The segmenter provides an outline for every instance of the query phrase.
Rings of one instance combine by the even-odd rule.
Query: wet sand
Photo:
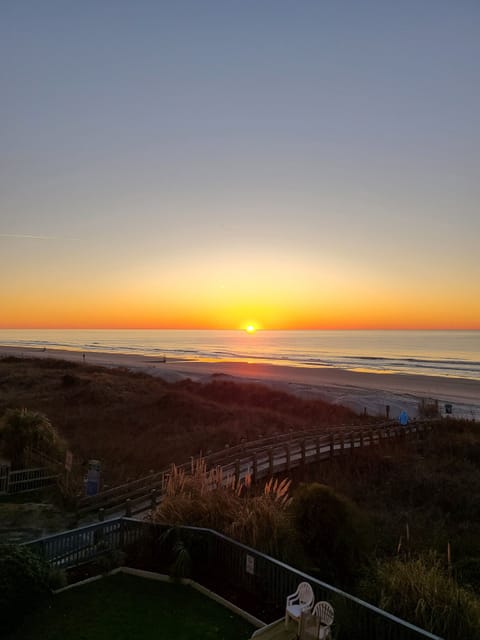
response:
[[[420,399],[438,400],[440,410],[444,414],[445,404],[453,404],[453,416],[480,419],[480,381],[466,379],[404,374],[391,374],[350,371],[336,368],[302,367],[255,363],[223,361],[197,361],[170,359],[165,362],[157,357],[129,354],[71,351],[67,350],[11,347],[0,346],[0,356],[57,358],[86,364],[110,367],[122,367],[160,377],[170,382],[188,378],[202,382],[211,380],[212,376],[235,381],[257,382],[270,385],[306,397],[319,397],[329,402],[345,405],[360,413],[366,410],[369,415],[386,415],[386,405],[390,405],[390,417],[397,417],[405,408],[411,417],[415,417]]]

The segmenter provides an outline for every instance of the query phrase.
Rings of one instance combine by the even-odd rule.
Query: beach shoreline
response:
[[[390,417],[396,418],[404,408],[412,418],[416,417],[419,403],[423,399],[438,401],[440,412],[444,414],[446,404],[452,404],[452,416],[480,420],[480,381],[459,378],[395,373],[375,373],[349,370],[331,367],[309,367],[218,360],[163,359],[156,356],[95,351],[80,351],[55,348],[17,347],[0,345],[0,357],[53,358],[96,366],[121,367],[159,377],[170,383],[187,378],[200,382],[208,382],[217,379],[265,384],[297,395],[320,398],[330,403],[344,405],[359,413],[365,412],[369,415],[386,416],[386,407],[390,406]]]

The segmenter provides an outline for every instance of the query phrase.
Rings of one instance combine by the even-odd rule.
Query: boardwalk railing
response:
[[[0,494],[14,494],[32,491],[36,490],[55,483],[58,478],[58,473],[53,473],[51,468],[40,467],[36,468],[16,470],[12,471],[7,465],[0,467]]]
[[[286,595],[294,592],[299,582],[307,581],[312,585],[316,600],[328,600],[336,608],[334,638],[338,640],[426,640],[441,640],[436,636],[390,614],[353,596],[283,563],[212,530],[192,527],[178,527],[178,531],[191,556],[192,566],[192,578],[230,600],[232,595],[243,596],[242,602],[262,603],[264,621],[269,623],[283,616]],[[150,561],[143,562],[142,568],[156,571],[161,555],[159,537],[168,527],[134,519],[119,518],[43,538],[26,544],[43,555],[53,566],[66,569],[93,560],[107,551],[124,550],[132,557],[140,557],[142,549],[149,552]],[[251,614],[258,615],[257,611],[251,610]]]
[[[388,441],[405,438],[419,437],[421,433],[430,428],[430,422],[414,422],[402,427],[396,423],[389,423],[368,428],[347,427],[342,430],[327,432],[323,430],[280,435],[254,442],[246,443],[206,456],[205,461],[208,467],[220,467],[226,483],[233,477],[239,482],[249,475],[253,483],[268,478],[278,473],[288,473],[291,469],[349,454],[366,447],[374,447]],[[171,469],[167,469],[101,492],[95,496],[82,498],[78,501],[78,513],[80,518],[94,511],[102,510],[102,515],[118,513],[120,508],[125,508],[126,515],[142,513],[155,504],[159,496],[163,494]],[[178,467],[188,474],[191,469],[191,463],[186,463]]]

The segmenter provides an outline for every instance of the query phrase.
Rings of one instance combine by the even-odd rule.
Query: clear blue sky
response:
[[[201,326],[233,326],[249,321],[265,327],[399,326],[396,302],[400,297],[409,304],[408,326],[480,327],[480,175],[480,5],[479,1],[351,2],[294,1],[56,2],[3,1],[0,7],[0,274],[0,294],[5,302],[1,326]]]

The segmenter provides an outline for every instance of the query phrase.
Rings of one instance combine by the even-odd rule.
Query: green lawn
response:
[[[254,631],[254,627],[225,608],[188,586],[160,582],[122,574],[117,574],[65,592],[53,597],[51,604],[31,614],[8,640],[175,640],[247,640]],[[27,601],[24,609],[28,611]]]

